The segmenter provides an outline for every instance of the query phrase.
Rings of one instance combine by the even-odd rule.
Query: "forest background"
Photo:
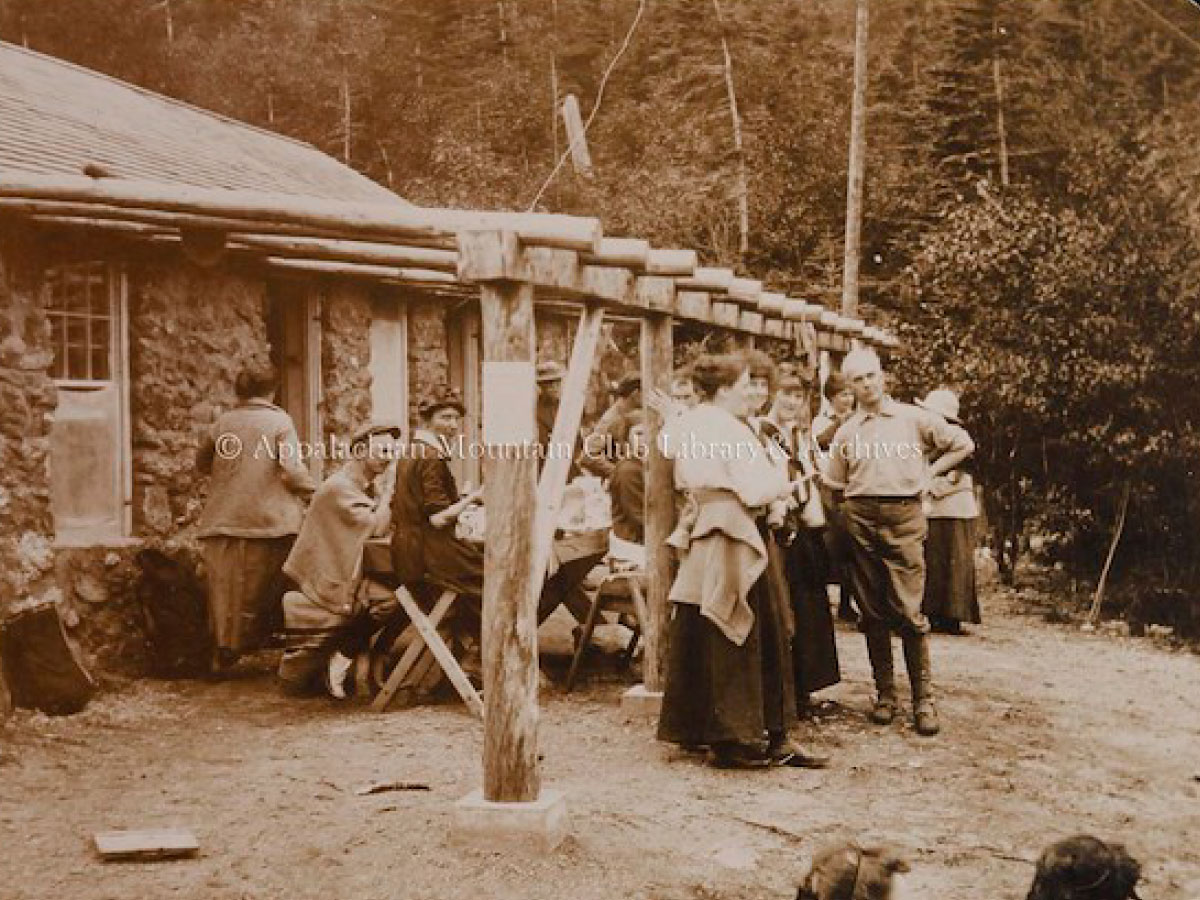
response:
[[[1200,5],[1191,0],[871,0],[861,313],[892,326],[905,342],[892,365],[902,398],[945,384],[961,392],[965,420],[979,445],[974,467],[986,487],[996,547],[1029,546],[1086,579],[1098,576],[1123,508],[1127,513],[1113,571],[1119,603],[1166,597],[1187,605],[1200,591]],[[637,234],[664,246],[696,246],[708,264],[737,265],[777,288],[836,307],[840,298],[855,11],[849,0],[0,0],[0,37],[313,144],[419,204],[518,209],[536,208],[600,216],[608,234]],[[586,177],[567,165],[546,185],[566,142],[557,108],[568,93],[577,96],[587,119],[612,61],[616,60],[587,138],[594,170]]]

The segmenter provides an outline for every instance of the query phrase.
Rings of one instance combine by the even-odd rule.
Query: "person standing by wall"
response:
[[[879,358],[872,350],[858,349],[847,354],[841,370],[855,393],[859,409],[836,431],[825,476],[831,487],[844,496],[844,509],[852,546],[852,575],[877,693],[870,719],[877,724],[888,724],[894,719],[897,705],[892,663],[891,631],[900,632],[912,692],[914,723],[919,735],[934,735],[941,729],[933,700],[928,618],[921,611],[925,582],[924,544],[928,527],[920,502],[932,479],[951,471],[972,453],[975,446],[966,432],[915,406],[898,403],[886,394],[885,378]]]
[[[254,365],[241,372],[234,383],[239,405],[220,416],[198,449],[196,463],[199,472],[211,475],[208,498],[198,524],[207,575],[209,620],[214,646],[213,668],[216,673],[232,665],[240,655],[260,648],[274,622],[281,621],[280,571],[303,521],[305,502],[317,486],[303,462],[296,427],[288,414],[272,402],[279,380],[271,365]]]
[[[839,588],[838,619],[855,624],[859,618],[852,597],[853,587],[850,575],[851,557],[851,544],[845,520],[839,505],[835,503],[832,491],[822,481],[820,491],[827,523],[825,534],[827,555],[829,562],[828,581]],[[832,371],[825,382],[823,394],[829,405],[828,412],[817,415],[813,420],[812,433],[823,460],[826,456],[835,434],[853,413],[855,405],[854,394],[844,377],[838,371]]]

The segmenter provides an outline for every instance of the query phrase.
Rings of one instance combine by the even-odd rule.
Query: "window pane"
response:
[[[86,347],[67,345],[67,367],[66,378],[71,379],[86,379],[88,370],[88,355]]]
[[[110,311],[109,304],[109,292],[107,288],[107,283],[102,279],[90,286],[90,310],[93,316],[108,316]]]
[[[110,323],[108,319],[100,318],[93,318],[90,322],[90,343],[93,348],[106,350],[109,345]]]
[[[94,380],[108,380],[111,378],[110,371],[110,363],[108,350],[104,348],[94,348],[91,352],[91,368],[90,377]]]
[[[70,344],[84,346],[88,343],[87,326],[86,317],[71,315],[66,318],[66,341]]]

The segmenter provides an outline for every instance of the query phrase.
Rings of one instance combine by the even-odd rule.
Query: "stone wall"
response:
[[[357,428],[369,419],[371,413],[370,326],[372,312],[370,290],[358,284],[340,283],[333,286],[326,292],[323,313],[321,360],[322,372],[322,425],[325,438],[348,439]]]
[[[422,397],[427,396],[432,390],[450,383],[446,306],[445,302],[417,299],[412,299],[409,304],[408,325],[409,389],[410,422],[417,422],[417,405]]]
[[[21,606],[59,597],[53,576],[53,534],[48,473],[49,435],[57,400],[55,386],[47,371],[53,359],[41,290],[41,248],[12,235],[0,234],[0,617]]]
[[[130,276],[130,399],[132,422],[135,535],[156,540],[177,540],[186,535],[198,517],[205,500],[193,464],[199,437],[207,431],[220,411],[235,405],[233,387],[237,372],[254,359],[266,360],[268,351],[264,313],[264,282],[234,274],[225,269],[202,269],[178,258],[136,266]]]

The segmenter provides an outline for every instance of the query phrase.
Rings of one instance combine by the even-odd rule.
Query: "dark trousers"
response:
[[[863,631],[884,628],[912,634],[926,634],[930,628],[928,620],[921,609],[925,583],[924,544],[928,527],[918,499],[864,498],[846,498],[844,506],[848,531],[851,539],[851,572],[855,598],[861,609]]]

